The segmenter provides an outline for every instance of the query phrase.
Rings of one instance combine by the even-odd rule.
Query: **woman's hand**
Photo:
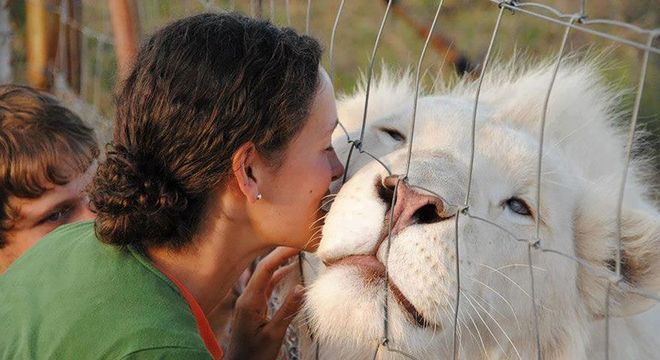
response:
[[[241,296],[237,299],[231,331],[231,341],[225,358],[230,360],[239,359],[275,359],[279,352],[286,330],[302,303],[304,288],[298,285],[290,291],[279,310],[273,316],[271,320],[267,319],[268,305],[268,300],[276,284],[296,268],[296,262],[279,268],[286,260],[298,253],[298,249],[283,247],[279,247],[269,254],[259,263]]]

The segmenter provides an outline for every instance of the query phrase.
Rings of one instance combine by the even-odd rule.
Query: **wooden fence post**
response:
[[[11,44],[12,36],[9,13],[9,4],[7,0],[0,0],[0,84],[10,83],[12,82],[11,63],[11,52],[12,48]]]
[[[26,54],[27,58],[26,75],[28,83],[34,87],[42,89],[47,89],[50,83],[48,75],[48,21],[47,0],[32,0],[26,2]]]
[[[136,4],[134,0],[108,0],[108,5],[110,10],[113,29],[118,68],[118,81],[123,81],[130,71],[138,49],[140,36],[140,26],[138,12]]]

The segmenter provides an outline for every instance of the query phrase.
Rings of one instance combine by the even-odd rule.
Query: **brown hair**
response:
[[[99,152],[93,129],[85,125],[79,117],[63,106],[53,97],[28,87],[13,85],[0,85],[0,249],[5,245],[4,233],[12,227],[18,211],[9,205],[9,197],[37,198],[45,192],[48,186],[66,184],[76,175],[84,172],[98,156]]]
[[[249,18],[235,13],[197,15],[177,21],[156,32],[140,50],[133,69],[116,97],[117,110],[115,131],[105,162],[101,164],[90,190],[90,198],[97,213],[96,232],[102,241],[117,245],[138,245],[144,247],[162,245],[177,248],[189,243],[200,221],[202,211],[211,192],[226,179],[230,172],[231,156],[244,142],[253,141],[258,152],[277,165],[286,146],[304,125],[318,87],[321,50],[319,43],[311,37],[298,35],[294,30],[277,28],[268,22]]]

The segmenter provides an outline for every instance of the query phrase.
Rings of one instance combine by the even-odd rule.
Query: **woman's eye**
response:
[[[334,147],[331,145],[329,146],[324,150],[327,151],[334,151]]]
[[[520,215],[527,216],[531,216],[531,211],[529,207],[526,202],[520,199],[514,197],[509,199],[506,202],[507,208],[508,206],[511,211]]]
[[[403,142],[407,139],[406,138],[402,133],[395,129],[382,127],[383,128],[379,128],[379,130],[385,133],[389,136],[394,140],[398,142]]]

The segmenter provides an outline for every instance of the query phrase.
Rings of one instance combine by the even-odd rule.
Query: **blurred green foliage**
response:
[[[338,93],[351,91],[361,73],[366,71],[376,35],[385,10],[386,0],[346,0],[344,10],[340,18],[333,57],[335,66],[335,86]],[[435,31],[451,41],[454,47],[476,64],[482,62],[498,12],[498,6],[489,0],[445,0]],[[520,13],[513,14],[507,11],[504,15],[495,46],[496,53],[505,60],[515,53],[523,53],[534,59],[554,57],[559,49],[564,27]],[[83,88],[80,97],[107,117],[112,118],[112,91],[116,80],[115,73],[116,63],[112,46],[98,43],[98,39],[83,37]],[[642,51],[585,33],[574,31],[570,34],[569,51],[581,51],[606,52],[609,65],[602,73],[606,78],[621,88],[634,90],[638,82]],[[252,14],[251,0],[137,0],[140,16],[141,28],[145,36],[174,19],[208,10],[215,11],[222,9],[239,11],[246,14]],[[392,15],[386,23],[376,61],[394,67],[415,67],[424,41],[407,23]],[[586,2],[586,13],[590,19],[605,18],[627,22],[647,29],[658,27],[658,0],[592,0]],[[651,54],[639,115],[640,127],[649,133],[647,148],[643,150],[656,155],[656,166],[660,174],[660,145],[660,55]],[[307,0],[262,0],[263,15],[279,25],[290,26],[305,32]],[[327,49],[340,0],[311,0],[310,33],[321,41]],[[13,61],[16,82],[24,82],[22,72],[25,66],[24,42],[25,32],[24,0],[11,2],[15,32]],[[111,35],[110,17],[106,1],[94,0],[83,0],[83,24],[95,32]],[[424,85],[428,88],[437,78],[452,79],[455,70],[443,62],[444,54],[429,50],[423,63]],[[419,23],[430,25],[439,0],[398,0]],[[639,42],[646,42],[645,36],[612,26],[592,26],[592,28]],[[581,2],[573,0],[538,0],[567,13],[577,13]],[[629,110],[633,100],[632,95],[622,107]],[[329,54],[326,50],[325,66],[329,61]]]

